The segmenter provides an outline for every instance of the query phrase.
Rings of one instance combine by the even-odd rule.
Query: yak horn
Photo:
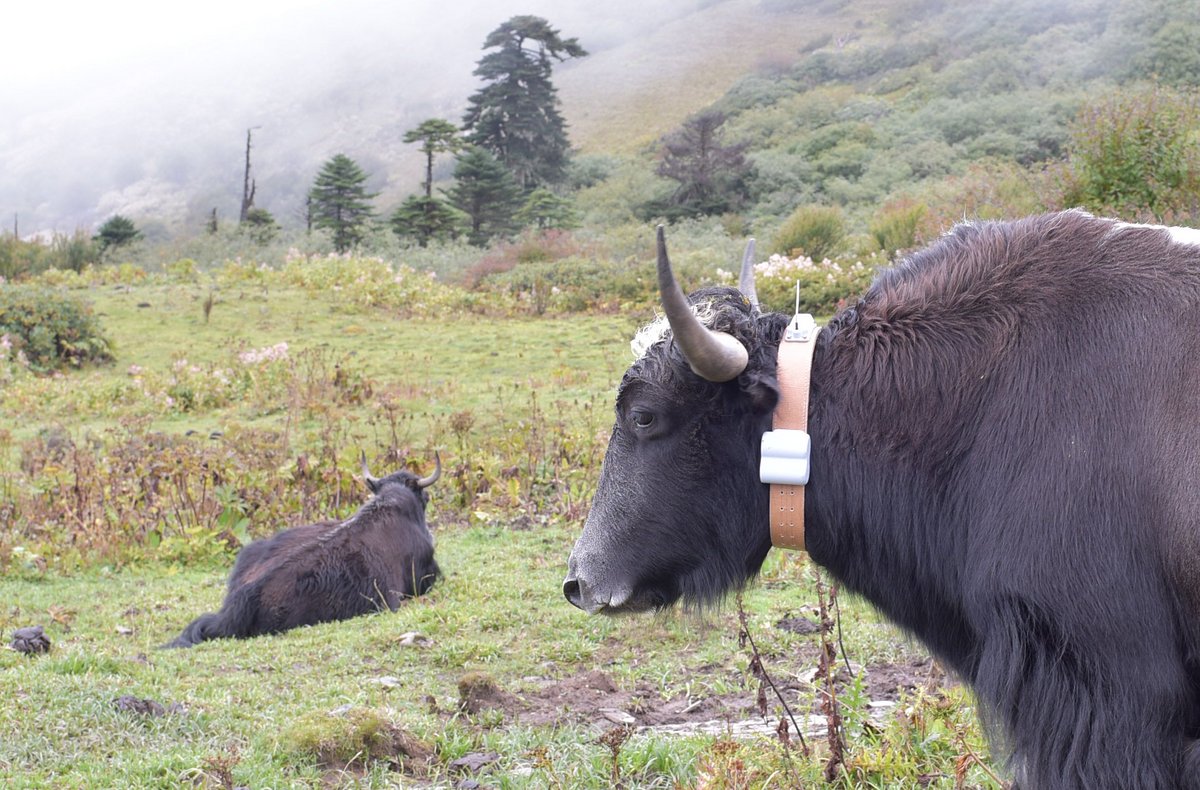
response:
[[[693,371],[704,379],[715,382],[730,381],[739,375],[748,365],[748,351],[738,340],[728,333],[710,330],[699,321],[674,277],[667,255],[664,228],[660,225],[657,231],[657,268],[661,303],[673,333],[675,341]]]
[[[435,450],[435,471],[426,477],[419,478],[416,483],[418,488],[425,488],[431,485],[439,479],[441,472],[440,454]]]
[[[754,264],[755,240],[750,237],[745,250],[739,280],[739,290],[746,296],[754,310],[759,310],[759,303],[756,291]]]
[[[379,479],[374,477],[369,471],[365,453],[365,449],[361,451],[362,469],[363,476],[365,481],[372,490],[374,490],[379,482]]]

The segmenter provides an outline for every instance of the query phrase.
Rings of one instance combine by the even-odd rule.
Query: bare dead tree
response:
[[[262,127],[249,127],[247,131],[243,191],[239,222],[245,223],[249,211],[253,206],[256,183],[250,178],[251,166],[251,146],[252,130]]]

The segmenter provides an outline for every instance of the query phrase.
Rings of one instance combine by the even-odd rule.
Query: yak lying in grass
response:
[[[812,471],[794,481],[803,487],[804,542],[813,559],[915,636],[973,686],[1021,787],[1036,790],[1198,790],[1200,774],[1200,230],[1124,224],[1072,211],[1014,221],[964,224],[888,271],[816,335],[807,412]],[[660,286],[671,329],[654,334],[619,386],[614,427],[590,514],[569,559],[564,594],[588,613],[631,612],[715,599],[756,575],[771,545],[769,486],[760,481],[760,451],[781,395],[776,355],[790,323],[787,315],[760,313],[749,288],[707,288],[684,300],[660,243]]]
[[[252,637],[328,621],[340,620],[383,609],[395,610],[404,599],[426,593],[440,574],[434,556],[434,539],[425,522],[426,489],[440,477],[440,458],[433,473],[424,478],[403,470],[379,479],[372,477],[363,458],[363,475],[373,497],[348,519],[299,526],[247,545],[239,554],[229,580],[226,598],[220,612],[201,615],[166,647],[189,647],[207,639]]]

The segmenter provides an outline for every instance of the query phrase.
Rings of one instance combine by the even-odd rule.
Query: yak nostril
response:
[[[563,591],[564,595],[570,603],[578,608],[583,609],[583,604],[581,586],[577,579],[573,577],[568,577],[563,584]]]

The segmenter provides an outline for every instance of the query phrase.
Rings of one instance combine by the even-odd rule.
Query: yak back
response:
[[[234,571],[238,583],[257,599],[262,631],[279,630],[312,623],[346,618],[387,607],[394,610],[404,598],[421,594],[430,587],[438,574],[432,537],[424,521],[424,492],[393,483],[382,485],[375,496],[349,518],[341,522],[295,528],[267,540],[277,541],[276,552],[264,549],[262,561]]]
[[[344,619],[386,608],[395,609],[403,599],[424,594],[441,574],[434,557],[433,538],[425,524],[426,493],[415,485],[416,476],[402,471],[378,481],[375,496],[348,519],[294,527],[248,545],[239,552],[221,611],[196,618],[169,647],[187,647],[207,639],[275,633],[300,626]]]

